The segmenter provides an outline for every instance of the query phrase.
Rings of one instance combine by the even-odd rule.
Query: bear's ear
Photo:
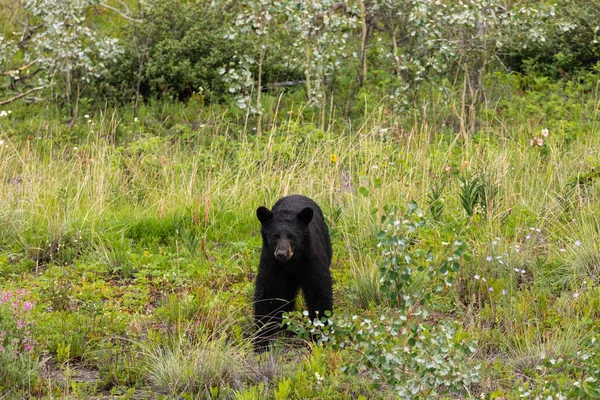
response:
[[[271,211],[265,207],[261,206],[256,210],[256,214],[258,219],[263,225],[272,219],[273,215]]]
[[[307,207],[303,209],[298,213],[298,219],[306,225],[308,225],[311,221],[313,217],[313,212],[312,208],[308,207]]]

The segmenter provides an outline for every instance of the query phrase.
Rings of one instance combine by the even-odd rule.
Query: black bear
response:
[[[331,268],[332,250],[329,232],[320,207],[310,198],[299,195],[291,195],[279,199],[271,210],[261,206],[257,209],[256,214],[261,224],[262,248],[255,286],[254,303],[254,315],[257,328],[255,347],[258,351],[266,350],[274,335],[280,328],[283,312],[292,311],[298,291],[302,289],[311,320],[318,316],[323,317],[325,310],[332,311],[333,303]]]

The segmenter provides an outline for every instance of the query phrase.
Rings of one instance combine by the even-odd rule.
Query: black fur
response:
[[[330,272],[332,249],[329,232],[320,207],[312,200],[302,195],[291,195],[278,200],[271,210],[261,206],[257,210],[257,217],[261,223],[261,233],[263,242],[254,295],[254,314],[257,330],[255,348],[260,351],[267,349],[274,334],[279,331],[282,319],[282,313],[292,311],[298,291],[302,289],[311,319],[324,316],[324,311],[333,309],[332,279]]]

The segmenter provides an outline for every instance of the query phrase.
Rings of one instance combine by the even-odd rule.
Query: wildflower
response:
[[[480,276],[479,275],[475,275],[474,278],[475,280],[479,280],[480,278]]]
[[[4,145],[4,140],[0,140],[0,146]]]
[[[445,170],[446,172],[450,172],[452,168],[451,166],[446,166]]]
[[[501,292],[501,293],[504,297],[507,293],[507,292],[504,288]]]
[[[577,299],[579,296],[580,295],[579,292],[575,292],[574,294],[573,292],[573,298]]]
[[[138,117],[135,117],[134,120],[134,122],[139,122],[139,121]],[[201,125],[202,128],[204,125]]]
[[[521,274],[525,274],[527,272],[523,269],[519,272],[521,272]]]
[[[33,308],[33,304],[29,301],[25,301],[22,306],[24,310],[31,310]]]
[[[532,148],[535,144],[535,140],[533,139],[531,139],[529,143]]]
[[[4,110],[3,109],[0,113],[0,117],[4,117],[8,116],[8,113]]]
[[[87,114],[85,115],[84,116],[85,119],[89,119],[89,115]]]
[[[560,248],[559,250],[560,252],[564,252],[567,251],[563,248]]]
[[[493,287],[489,287],[489,289],[488,289],[490,293],[494,292],[494,288]]]
[[[577,246],[577,247],[581,246],[581,241],[577,240],[575,242],[575,246]]]
[[[336,154],[332,153],[330,157],[332,163],[337,163],[338,161],[338,156]]]
[[[531,238],[531,235],[527,234],[529,235],[526,235],[525,239],[528,240]]]
[[[547,137],[549,134],[549,130],[547,129],[543,129],[542,128],[541,133],[543,137]]]
[[[486,260],[488,261],[492,261],[493,260],[492,256],[487,256]]]
[[[543,146],[544,142],[543,138],[536,138],[536,143],[539,147]]]
[[[519,272],[521,271],[517,268],[513,268],[514,271],[518,273]]]
[[[317,380],[317,382],[321,383],[324,379],[323,375],[322,377],[318,372],[315,372],[315,376]]]

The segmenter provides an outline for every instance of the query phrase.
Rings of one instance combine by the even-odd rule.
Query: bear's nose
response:
[[[287,259],[287,252],[284,250],[277,250],[275,253],[277,260],[282,261],[286,261]]]

